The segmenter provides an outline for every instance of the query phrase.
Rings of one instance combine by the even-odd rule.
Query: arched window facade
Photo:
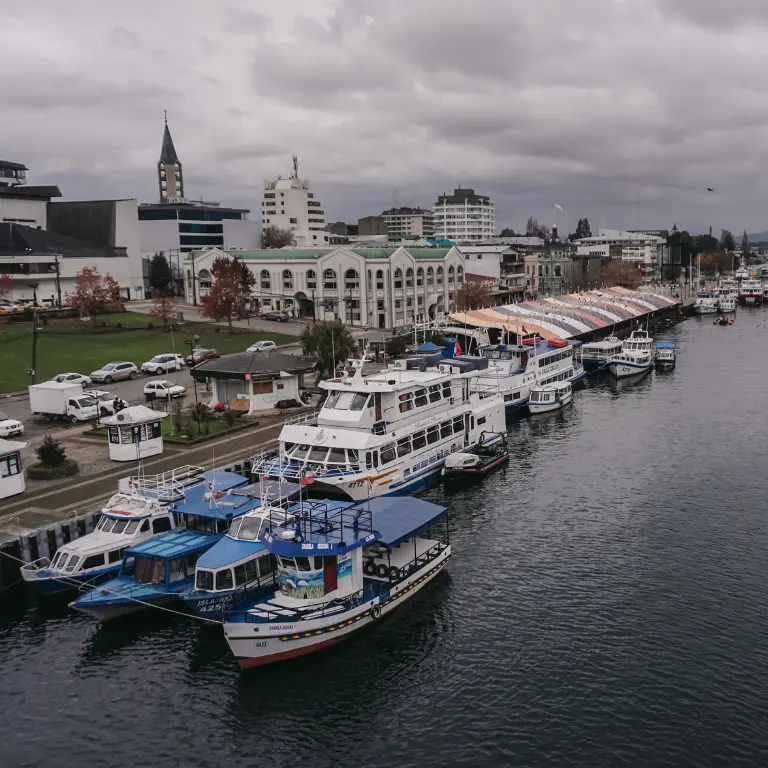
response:
[[[324,271],[323,286],[324,290],[333,290],[337,289],[337,276],[335,270],[331,269],[327,269]]]
[[[376,270],[376,290],[384,290],[384,278],[382,270]]]
[[[403,279],[402,270],[398,267],[394,272],[394,289],[402,289],[403,285]]]
[[[442,265],[436,269],[436,286],[442,286],[444,281],[444,271]]]
[[[348,269],[345,273],[345,290],[355,290],[359,288],[359,273],[354,269]]]
[[[416,287],[422,287],[424,283],[424,272],[423,268],[419,267],[416,273]]]
[[[211,288],[211,274],[209,270],[205,269],[201,269],[198,273],[199,284],[201,289],[207,289]]]
[[[456,271],[457,277],[457,283],[462,283],[463,281],[463,268],[462,266],[458,266]]]
[[[405,276],[405,282],[406,288],[412,288],[414,284],[414,274],[412,268],[407,268]]]
[[[287,269],[283,271],[283,290],[293,290],[293,275],[291,271]]]
[[[560,265],[555,265],[554,268],[554,274],[557,278],[562,276],[562,270]]]
[[[371,270],[367,270],[367,291],[370,292],[373,290],[372,275],[372,274]]]
[[[428,267],[427,272],[427,286],[433,286],[434,284],[434,271],[432,267]]]
[[[266,291],[271,290],[271,283],[270,274],[268,270],[265,269],[260,272],[260,286],[262,291]]]
[[[307,289],[312,290],[316,289],[317,285],[317,281],[316,272],[311,269],[306,272]]]
[[[454,283],[455,279],[455,271],[453,266],[451,265],[448,269],[448,283],[450,284]]]

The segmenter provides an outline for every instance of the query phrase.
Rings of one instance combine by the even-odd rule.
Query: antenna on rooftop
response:
[[[293,178],[299,179],[298,178],[298,160],[297,155],[293,155]]]

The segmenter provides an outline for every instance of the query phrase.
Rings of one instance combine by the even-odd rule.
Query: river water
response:
[[[64,601],[36,604],[15,590],[0,596],[0,759],[3,766],[405,766],[618,766],[768,766],[768,565],[766,427],[762,398],[768,378],[768,312],[744,309],[733,327],[714,327],[708,318],[694,318],[657,337],[678,342],[678,367],[617,391],[600,376],[590,379],[567,412],[510,424],[511,464],[479,485],[447,494],[437,487],[423,494],[450,507],[454,556],[447,571],[389,618],[334,649],[281,665],[240,672],[218,629],[158,613],[100,626],[69,612]]]

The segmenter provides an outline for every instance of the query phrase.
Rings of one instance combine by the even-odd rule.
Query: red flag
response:
[[[460,356],[462,354],[462,350],[459,342],[458,339],[455,343],[454,351],[454,355],[456,356]]]
[[[308,475],[301,478],[301,484],[304,485],[309,485],[315,482],[315,476],[313,475]]]
[[[525,334],[529,333],[529,332],[523,324],[522,326],[522,333]]]

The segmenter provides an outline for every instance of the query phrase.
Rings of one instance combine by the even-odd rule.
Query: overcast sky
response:
[[[565,208],[558,222],[566,233],[585,214],[593,226],[661,228],[767,230],[768,156],[768,0],[299,0],[131,0],[130,4],[89,0],[1,0],[3,64],[0,68],[0,157],[29,165],[31,183],[57,183],[66,198],[133,197],[149,202],[157,198],[156,174],[164,109],[183,165],[187,196],[214,199],[259,210],[263,180],[286,172],[294,152],[332,221],[377,213],[394,203],[431,206],[438,195],[460,184],[492,196],[497,205],[497,225],[521,229],[530,214],[550,224],[555,203]]]

